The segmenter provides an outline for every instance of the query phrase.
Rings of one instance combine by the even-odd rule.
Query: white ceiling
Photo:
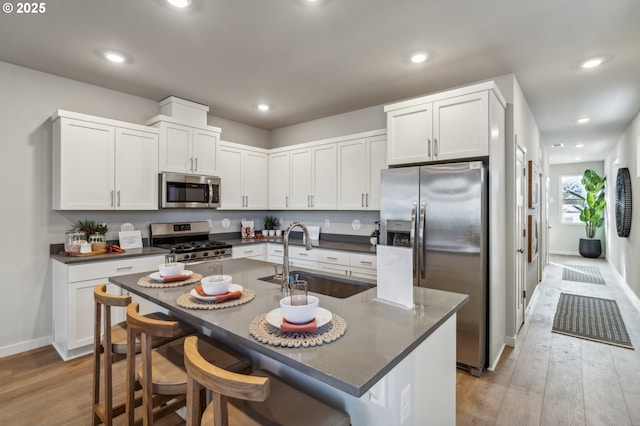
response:
[[[59,0],[46,2],[46,13],[39,15],[0,14],[0,60],[156,100],[173,95],[211,106],[210,114],[269,130],[301,122],[438,91],[514,72],[522,87],[541,132],[544,144],[563,143],[565,147],[549,149],[550,163],[602,160],[640,110],[640,0],[321,0],[312,5],[302,0],[195,0],[188,10],[177,10],[160,0]],[[109,64],[97,54],[103,49],[120,50],[131,59],[125,64]],[[597,69],[582,70],[578,63],[591,56],[606,56],[608,61]],[[430,57],[424,64],[414,65],[408,59],[417,50],[427,51]],[[254,107],[259,102],[274,104],[274,109],[264,114]],[[585,116],[592,117],[587,125],[576,125],[576,119]],[[585,144],[585,148],[575,149],[576,142]]]

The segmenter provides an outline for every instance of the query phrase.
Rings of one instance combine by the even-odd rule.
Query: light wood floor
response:
[[[457,375],[457,424],[463,425],[640,425],[640,310],[623,291],[607,263],[601,260],[588,260],[575,257],[554,257],[527,311],[525,324],[519,333],[516,347],[506,349],[496,371],[488,372],[478,379],[460,370]],[[49,346],[0,360],[0,425],[89,425],[91,397],[91,356],[63,363],[53,348]],[[633,343],[638,350],[634,351],[551,333],[553,316],[561,292],[616,299]],[[608,285],[585,284],[560,280],[562,263],[598,266]],[[164,426],[185,424],[178,416],[172,416],[159,423]]]
[[[614,274],[611,266],[605,261],[566,256],[554,256],[527,310],[525,324],[519,332],[516,346],[505,351],[495,372],[489,372],[477,379],[459,370],[457,376],[457,425],[640,425],[640,309],[626,293]],[[620,309],[628,332],[636,351],[562,335],[551,332],[554,314],[561,292],[616,300]],[[562,264],[597,266],[607,285],[586,284],[562,280]]]

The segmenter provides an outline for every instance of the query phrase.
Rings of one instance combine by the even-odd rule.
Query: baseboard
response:
[[[0,358],[2,358],[24,352],[46,346],[52,344],[52,335],[43,337],[6,346],[0,348]]]
[[[505,344],[506,346],[515,347],[517,341],[517,337],[515,336],[505,336]]]
[[[555,251],[549,251],[549,254],[561,255],[574,256],[580,256],[579,252],[577,251],[557,251],[553,250]]]
[[[496,367],[500,360],[505,348],[505,344],[502,344],[501,348],[492,365],[491,365],[486,369],[489,371],[495,371]]]
[[[624,291],[627,295],[632,303],[635,305],[636,309],[640,311],[640,298],[633,291],[628,284],[620,274],[608,258],[607,261],[611,267],[611,269],[616,277],[622,285],[621,286]]]

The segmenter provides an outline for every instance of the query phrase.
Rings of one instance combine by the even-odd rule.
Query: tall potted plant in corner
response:
[[[602,252],[601,243],[600,239],[595,239],[596,230],[604,225],[604,221],[603,212],[606,205],[605,194],[605,185],[606,177],[600,177],[594,170],[588,169],[583,173],[582,184],[585,191],[584,195],[571,191],[570,193],[582,200],[582,206],[575,206],[580,212],[579,218],[585,225],[587,238],[581,238],[579,245],[579,252],[583,257],[596,258],[600,256]]]

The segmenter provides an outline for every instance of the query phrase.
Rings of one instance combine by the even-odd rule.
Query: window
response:
[[[586,194],[582,182],[582,175],[573,175],[569,176],[560,176],[561,196],[562,202],[561,223],[583,223],[579,220],[580,213],[574,206],[582,206],[582,200],[568,191],[572,191],[585,196]]]

